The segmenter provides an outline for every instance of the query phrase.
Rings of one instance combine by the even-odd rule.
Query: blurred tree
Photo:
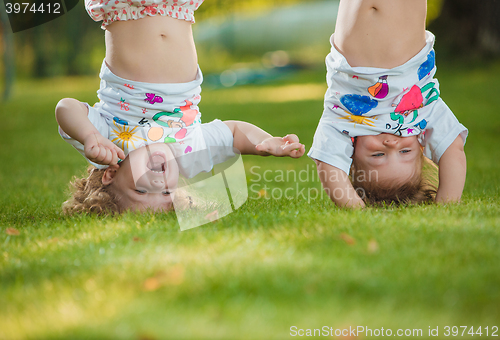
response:
[[[82,3],[63,16],[45,24],[16,34],[15,48],[11,33],[10,37],[3,28],[2,40],[11,46],[6,50],[12,54],[4,54],[5,79],[12,79],[14,59],[13,54],[17,50],[15,62],[21,76],[45,77],[59,75],[77,75],[96,71],[91,66],[91,58],[89,58],[93,50],[99,50],[103,45],[103,31],[99,29],[101,23],[96,23],[90,19],[85,10]],[[297,3],[302,0],[206,0],[196,13],[197,20],[213,16],[230,17],[236,11],[257,11],[275,6]],[[7,16],[1,20],[10,29]],[[1,11],[3,15],[6,11]]]
[[[293,3],[306,2],[303,0],[237,0],[239,1],[231,0],[206,0],[196,12],[197,19],[202,19],[214,16],[225,16],[229,15],[235,11],[255,11],[282,5],[295,4]],[[320,1],[326,1],[324,0],[307,0],[307,2]]]
[[[45,77],[50,75],[48,68],[49,64],[48,55],[49,51],[47,38],[48,33],[45,25],[41,25],[32,29],[31,35],[32,39],[32,43],[34,54],[34,59],[33,76],[40,78]]]
[[[427,24],[428,24],[433,21],[440,15],[443,3],[444,0],[427,0]]]
[[[4,100],[8,99],[10,95],[11,89],[14,79],[15,68],[14,61],[14,43],[13,34],[11,30],[7,14],[5,10],[3,10],[3,6],[0,6],[0,26],[2,35],[3,47],[3,59],[4,73],[3,71],[4,79],[4,91],[2,96]]]
[[[470,56],[500,56],[500,0],[444,0],[440,16],[429,25],[429,29],[435,33],[439,42],[437,44],[438,48],[451,55]]]

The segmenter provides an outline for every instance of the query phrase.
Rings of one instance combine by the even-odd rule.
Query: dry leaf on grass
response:
[[[152,277],[145,280],[143,286],[145,291],[152,291],[156,290],[161,286],[158,279],[156,277]]]
[[[154,276],[149,278],[144,281],[143,286],[144,290],[149,291],[154,291],[158,289],[163,286],[174,286],[182,284],[184,281],[184,267],[180,265],[177,265],[172,267],[166,271],[161,271],[157,272]]]
[[[356,242],[354,238],[349,235],[345,233],[342,233],[340,236],[346,243],[350,245],[354,245]]]
[[[138,336],[138,340],[155,340],[157,339],[153,336],[148,334],[141,334]]]
[[[376,240],[374,239],[372,239],[368,242],[367,249],[369,253],[374,253],[378,252],[379,248],[379,246]]]
[[[258,197],[261,198],[266,198],[268,197],[268,193],[267,192],[265,189],[261,189],[258,193]]]
[[[341,330],[340,333],[340,335],[332,337],[334,339],[345,339],[343,340],[352,339],[356,339],[359,337],[351,330],[357,329],[356,326],[345,326],[335,329]]]
[[[217,220],[218,218],[218,210],[216,210],[210,213],[205,216],[205,219],[211,222],[213,222]]]
[[[14,228],[8,228],[5,230],[6,234],[16,236],[20,234],[20,231]]]

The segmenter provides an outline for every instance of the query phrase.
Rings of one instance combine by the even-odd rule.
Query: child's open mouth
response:
[[[165,172],[166,168],[166,158],[163,152],[154,152],[150,157],[147,164],[147,167],[151,172],[159,174],[163,174]]]

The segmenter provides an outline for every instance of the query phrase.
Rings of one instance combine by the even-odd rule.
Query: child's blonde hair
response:
[[[110,188],[111,184],[105,185],[102,182],[102,178],[106,169],[98,169],[90,165],[87,169],[88,176],[81,178],[76,177],[70,182],[71,196],[68,200],[63,203],[62,207],[65,214],[70,215],[81,213],[87,213],[101,215],[110,215],[123,212],[118,203],[119,198]],[[176,207],[182,210],[195,207],[193,200],[183,189],[176,189],[175,203]]]
[[[120,212],[116,196],[109,188],[110,185],[104,185],[102,182],[103,175],[106,169],[98,169],[93,166],[89,166],[87,169],[88,177],[79,178],[75,177],[70,183],[71,191],[71,197],[63,203],[63,212],[66,214],[71,215],[79,213],[88,213],[100,215],[114,214]]]
[[[359,173],[365,173],[353,156],[351,168],[351,182],[354,188],[366,204],[376,206],[394,204],[398,205],[403,204],[417,204],[434,202],[437,191],[437,166],[431,161],[424,156],[421,149],[421,155],[418,162],[418,170],[406,183],[383,187],[376,181],[365,180],[365,176],[358,176]]]

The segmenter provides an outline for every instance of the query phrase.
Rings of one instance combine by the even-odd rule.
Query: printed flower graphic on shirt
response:
[[[147,140],[136,135],[137,130],[138,126],[133,127],[128,126],[124,126],[116,124],[116,122],[113,122],[116,128],[111,128],[111,132],[110,137],[111,141],[120,147],[126,152],[128,151],[129,147],[129,142],[134,150],[136,147],[134,142],[146,141]]]

